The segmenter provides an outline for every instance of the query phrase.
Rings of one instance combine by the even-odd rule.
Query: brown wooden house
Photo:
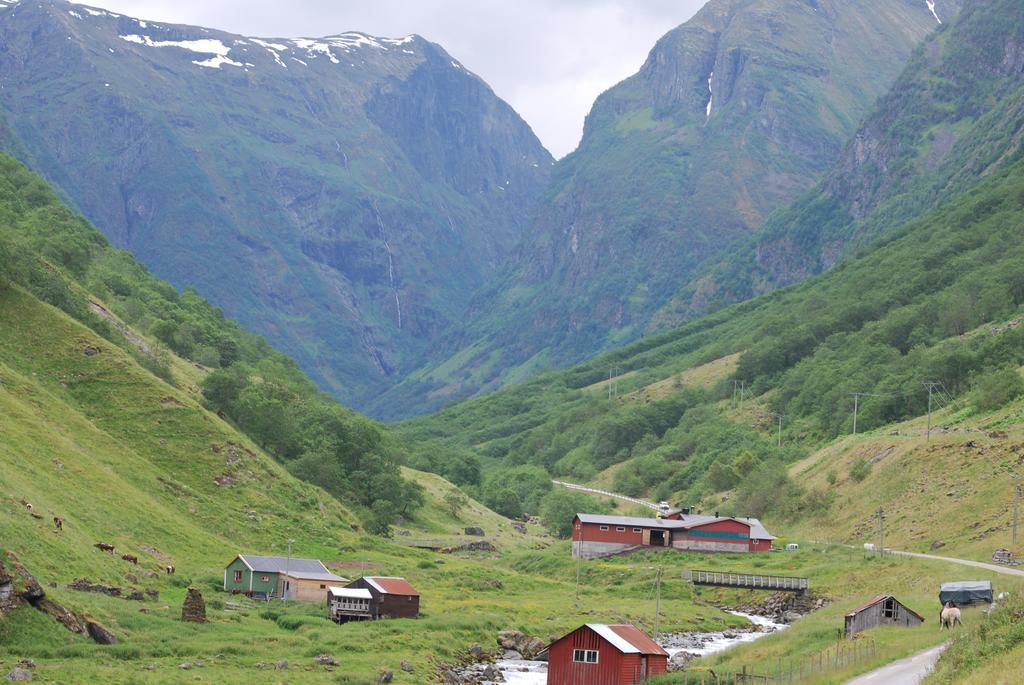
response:
[[[898,625],[912,627],[921,625],[924,621],[924,617],[910,609],[891,596],[877,596],[876,598],[845,615],[845,635],[850,636],[867,629],[883,625]]]
[[[634,685],[645,681],[652,676],[667,673],[668,653],[634,625],[624,624],[614,625],[586,624],[551,644],[548,648],[548,664],[547,685]]]
[[[352,589],[366,589],[370,594],[368,617],[373,619],[396,618],[417,618],[419,613],[420,595],[406,579],[398,577],[365,576],[350,583],[345,587]]]

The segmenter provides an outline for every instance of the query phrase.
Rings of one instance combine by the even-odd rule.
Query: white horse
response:
[[[940,616],[940,631],[945,628],[950,630],[956,625],[962,625],[960,609],[952,602],[948,602],[941,611]]]

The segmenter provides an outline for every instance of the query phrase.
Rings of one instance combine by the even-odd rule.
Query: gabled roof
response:
[[[853,610],[846,614],[846,617],[851,617],[888,599],[893,599],[894,601],[923,622],[925,618],[916,612],[897,600],[891,595],[884,595],[878,596],[865,604]]]
[[[419,596],[419,594],[406,579],[399,577],[363,577],[364,580],[380,592],[384,594],[398,595]]]
[[[586,624],[586,626],[595,632],[622,653],[636,653],[650,655],[668,656],[668,653],[644,633],[631,624],[616,624],[612,625],[600,624]]]
[[[638,527],[669,530],[684,530],[721,521],[735,521],[748,526],[750,530],[750,537],[755,539],[772,540],[776,537],[771,535],[759,520],[755,518],[739,517],[719,517],[708,515],[683,515],[681,519],[667,519],[615,516],[578,513],[577,516],[582,523],[631,527]]]
[[[295,577],[300,573],[307,573],[330,574],[324,565],[318,560],[293,557],[261,556],[239,554],[236,558],[241,560],[251,571],[261,573],[284,573],[286,569]]]
[[[364,588],[345,588],[332,586],[327,589],[330,595],[337,597],[341,597],[353,599],[362,599],[371,600],[372,598],[370,591]]]
[[[347,583],[351,580],[329,573],[309,572],[289,570],[286,575],[291,578],[302,580],[308,580],[339,583]]]

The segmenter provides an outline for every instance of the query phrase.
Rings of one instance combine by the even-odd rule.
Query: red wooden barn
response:
[[[632,625],[626,624],[614,625],[586,624],[551,644],[548,649],[548,666],[547,685],[632,685],[646,681],[649,677],[667,672],[668,654],[644,633]]]
[[[725,517],[684,513],[675,518],[643,518],[599,515],[578,513],[573,522],[573,556],[588,558],[624,553],[647,547],[670,547],[681,551],[746,553],[751,552],[769,552],[774,538],[756,518]]]

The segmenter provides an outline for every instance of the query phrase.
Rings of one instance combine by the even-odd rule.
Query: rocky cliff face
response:
[[[0,7],[0,105],[7,127],[0,125],[0,144],[38,169],[118,245],[131,250],[155,272],[178,286],[192,285],[230,314],[293,356],[323,387],[359,407],[421,361],[438,334],[462,316],[471,292],[487,281],[521,235],[532,203],[546,182],[553,161],[524,122],[480,80],[438,46],[416,36],[388,40],[351,32],[320,39],[252,38],[203,28],[158,24],[55,0],[40,3],[5,0]]]
[[[708,270],[671,304],[672,316],[685,318],[702,310],[700,291],[711,289],[722,302],[735,301],[800,281],[833,267],[845,256],[962,193],[1019,156],[1024,132],[1024,5],[1008,0],[971,0],[959,14],[921,47],[891,90],[859,127],[837,162],[816,189],[770,219],[762,233],[732,257]]]
[[[839,157],[843,144],[878,97],[887,90],[918,43],[939,25],[924,0],[871,0],[855,3],[826,0],[712,0],[691,21],[661,38],[638,73],[599,97],[588,117],[580,149],[556,165],[551,183],[521,244],[497,284],[477,299],[468,330],[451,343],[452,359],[416,375],[415,393],[429,383],[431,399],[441,401],[515,380],[533,369],[572,362],[639,336],[663,323],[659,311],[702,265],[714,261],[760,229],[767,215],[805,193]],[[941,1],[935,8],[940,15],[952,16],[957,3]],[[413,383],[380,401],[395,406],[395,396],[413,391]]]

